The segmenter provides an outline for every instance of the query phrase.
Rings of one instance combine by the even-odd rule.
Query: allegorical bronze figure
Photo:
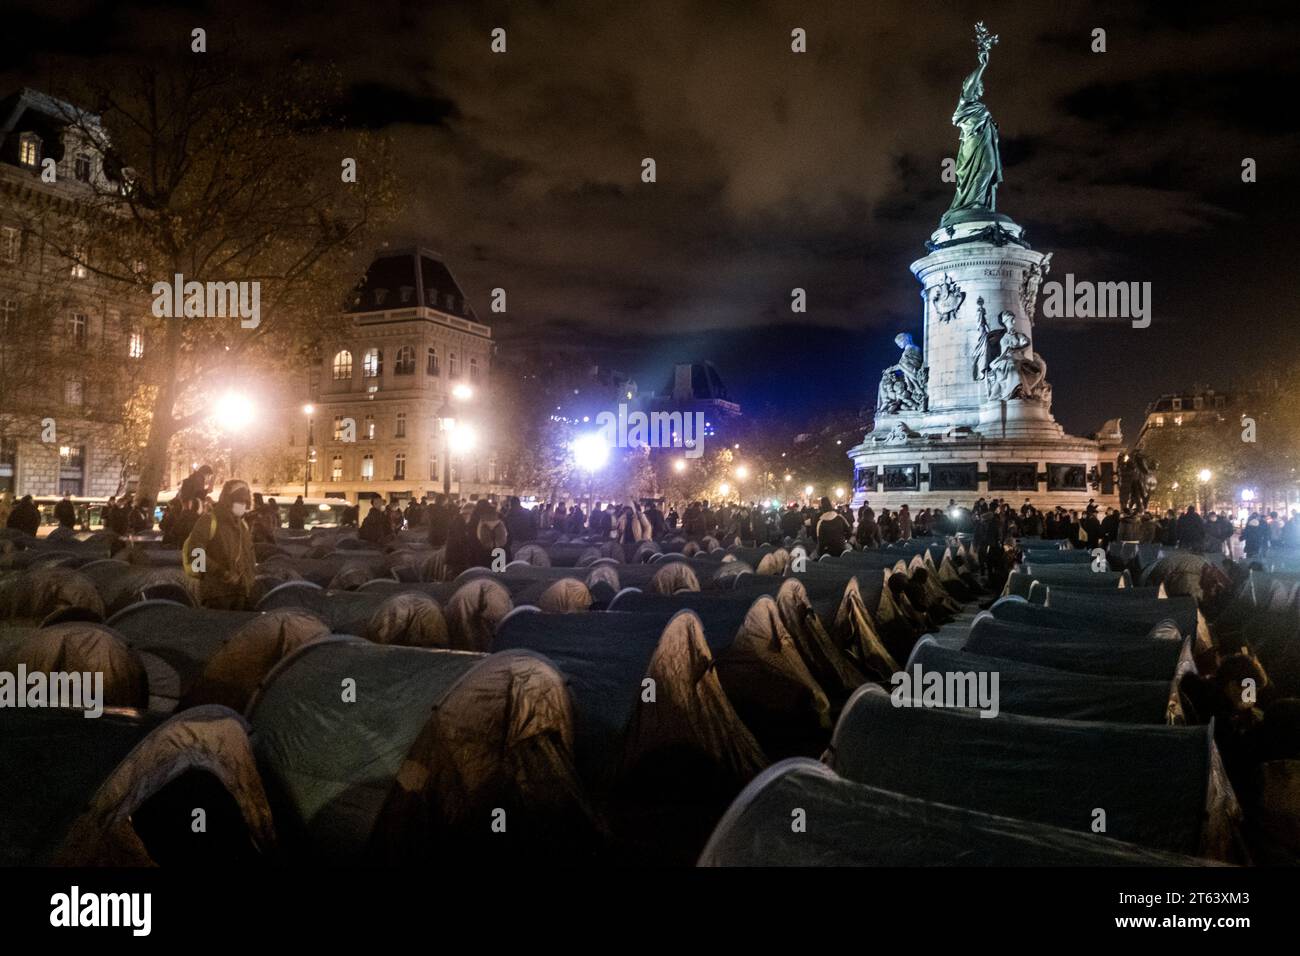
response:
[[[982,99],[984,91],[982,79],[989,62],[989,52],[999,37],[989,34],[982,21],[975,26],[978,65],[965,80],[952,121],[960,130],[960,142],[956,165],[956,193],[948,211],[943,218],[944,225],[964,210],[995,210],[996,189],[1003,179],[999,150],[997,126]]]

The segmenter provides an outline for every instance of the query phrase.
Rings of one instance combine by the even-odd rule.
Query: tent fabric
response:
[[[128,645],[140,655],[148,672],[151,698],[150,710],[170,711],[190,692],[210,661],[237,630],[256,617],[256,612],[190,608],[164,601],[148,601],[134,605],[113,618],[110,624]]]
[[[489,650],[498,624],[514,607],[510,594],[502,584],[490,578],[477,577],[460,584],[444,607],[452,649],[483,652]]]
[[[446,648],[450,646],[449,628],[440,605],[429,595],[415,591],[401,591],[385,596],[368,621],[362,635],[375,643],[422,647],[437,647]]]
[[[278,662],[309,642],[322,639],[330,635],[328,625],[312,613],[297,608],[284,608],[257,615],[240,626],[207,662],[203,670],[179,704],[180,709],[207,704],[220,704],[240,713],[245,712],[257,688]]]
[[[1013,571],[1009,576],[1003,593],[1029,598],[1031,583],[1038,581],[1050,588],[1055,585],[1108,591],[1130,587],[1132,582],[1127,572],[1094,572],[1090,568],[1076,568],[1072,566],[1035,566],[1031,564]]]
[[[662,786],[680,785],[712,790],[741,785],[767,762],[756,740],[741,721],[724,692],[698,615],[682,610],[665,624],[660,615],[614,612],[580,615],[517,612],[501,622],[492,646],[494,651],[522,649],[545,655],[564,675],[574,702],[576,765],[595,792],[605,792],[643,780],[650,792]],[[685,772],[689,780],[665,781],[666,772]],[[654,700],[646,699],[646,680],[653,680]]]
[[[25,666],[28,673],[97,673],[103,675],[102,702],[103,707],[147,709],[149,704],[149,685],[144,662],[139,655],[108,627],[90,622],[69,622],[48,627],[12,633],[0,638],[0,671],[15,673],[19,665]]]
[[[700,591],[700,583],[695,571],[684,561],[670,561],[662,565],[654,574],[649,583],[649,590],[654,593],[665,594],[671,594],[681,591]]]
[[[831,768],[842,777],[930,801],[949,803],[991,814],[1031,820],[1091,835],[1097,808],[1104,810],[1107,836],[1168,852],[1232,861],[1239,807],[1219,807],[1228,817],[1212,819],[1207,802],[1215,787],[1227,782],[1213,779],[1213,726],[1177,727],[1063,720],[1003,713],[989,720],[973,709],[896,707],[888,691],[871,684],[857,692],[841,714],[832,742]]]
[[[119,561],[96,562],[85,566],[81,573],[91,579],[102,599],[106,616],[111,616],[139,600],[143,590],[163,585],[174,585],[190,593],[190,603],[197,604],[197,590],[194,581],[185,574],[178,560],[174,566],[142,566]]]
[[[516,548],[513,557],[515,561],[521,561],[529,565],[537,567],[551,567],[551,559],[545,548],[536,544],[526,543]]]
[[[928,635],[919,641],[904,668],[909,671],[919,665],[924,672],[955,673],[997,673],[999,681],[999,704],[1001,712],[1073,720],[1158,724],[1182,724],[1185,715],[1173,680],[1144,681],[1088,674],[977,654],[942,646]]]
[[[625,591],[609,610],[658,615],[666,624],[680,610],[689,609],[700,618],[709,647],[716,660],[722,688],[743,722],[769,756],[819,752],[831,725],[829,699],[807,668],[782,620],[776,603],[771,597],[693,592],[669,596]]]
[[[39,568],[0,578],[0,617],[38,622],[65,607],[83,608],[96,614],[102,619],[106,613],[105,603],[98,591],[93,580],[81,572],[64,568]]]
[[[248,725],[236,714],[222,707],[199,707],[163,720],[153,715],[110,713],[89,721],[76,711],[22,710],[6,715],[5,733],[0,734],[0,766],[24,768],[24,773],[0,775],[0,803],[7,811],[0,815],[0,862],[9,865],[129,866],[154,864],[131,819],[149,798],[189,769],[211,773],[234,801],[255,852],[273,853],[277,842],[270,811],[248,740]]]
[[[548,824],[541,820],[553,808],[561,809],[566,822],[584,815],[571,763],[572,714],[561,676],[542,659],[528,654],[495,655],[379,645],[354,637],[336,636],[304,646],[277,665],[250,706],[256,752],[287,833],[314,860],[331,863],[390,863],[428,856],[437,845],[491,840],[492,809],[506,807],[510,826],[544,840]],[[355,682],[355,700],[344,699],[347,681]]]
[[[547,612],[577,612],[589,610],[593,602],[591,593],[583,582],[574,578],[565,578],[548,585],[536,602],[540,610]]]
[[[842,779],[824,765],[804,758],[791,758],[773,765],[741,792],[714,831],[699,859],[699,866],[1202,866],[1204,861],[1127,844],[1104,835],[1087,834],[918,799],[890,791]],[[803,832],[794,832],[791,814],[802,809],[808,824]]]
[[[1124,677],[1140,680],[1168,680],[1173,678],[1183,652],[1190,655],[1190,645],[1175,638],[1163,637],[1137,638],[1090,632],[1069,632],[999,621],[991,615],[981,615],[973,624],[964,649],[973,653],[1004,658],[1102,676]]]
[[[1194,598],[1187,596],[1174,596],[1159,598],[1133,593],[1141,589],[1128,589],[1123,598],[1109,592],[1104,595],[1052,588],[1046,606],[1055,610],[1092,617],[1109,627],[1111,622],[1123,619],[1142,622],[1152,626],[1166,619],[1174,620],[1182,636],[1192,638],[1194,653],[1198,659],[1214,649],[1209,627]]]

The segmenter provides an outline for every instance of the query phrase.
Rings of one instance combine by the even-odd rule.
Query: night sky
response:
[[[96,59],[187,41],[192,26],[209,29],[210,52],[271,81],[289,58],[336,64],[348,93],[340,108],[351,123],[381,131],[394,141],[406,206],[391,242],[440,249],[505,348],[533,347],[556,359],[589,351],[653,389],[663,385],[671,362],[711,359],[746,410],[794,416],[870,402],[900,329],[921,339],[920,289],[908,270],[952,197],[939,165],[957,151],[957,132],[949,122],[962,80],[974,64],[971,24],[981,18],[1001,37],[985,79],[985,100],[999,125],[1005,174],[997,206],[1026,228],[1034,248],[1054,252],[1052,278],[1153,282],[1153,324],[1139,331],[1124,321],[1037,319],[1034,345],[1047,359],[1058,421],[1077,434],[1120,414],[1132,439],[1145,405],[1159,393],[1201,383],[1243,387],[1297,356],[1294,262],[1300,247],[1292,220],[1300,203],[1300,126],[1286,97],[1298,90],[1300,4],[987,2],[649,2],[645,3],[65,4],[11,0],[4,12],[0,86],[58,90],[60,70],[93,69]],[[488,293],[496,285],[509,291],[510,315],[489,316]],[[238,46],[224,45],[218,12],[237,15]],[[491,54],[488,33],[498,25],[508,31],[508,54]],[[808,292],[808,314],[790,314],[790,289]],[[808,54],[789,51],[794,26],[808,30]],[[1258,183],[1241,183],[1242,158],[1258,160]],[[658,183],[640,182],[641,159],[657,161]],[[1107,30],[1107,53],[1089,51],[1094,27]]]

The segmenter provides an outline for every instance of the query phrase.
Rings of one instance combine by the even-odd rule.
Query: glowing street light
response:
[[[218,427],[224,432],[232,432],[248,424],[252,419],[254,412],[253,405],[247,396],[233,391],[229,391],[222,395],[215,405],[212,417]]]
[[[730,491],[730,484],[724,481],[719,486],[719,491],[722,496],[728,495]]]
[[[787,484],[788,483],[792,480],[792,475],[790,474],[785,474],[784,476],[784,480]]]
[[[749,474],[749,470],[747,466],[742,464],[735,469],[735,477],[739,480],[743,480],[747,478]]]
[[[676,459],[673,464],[674,470],[678,473],[682,473],[686,470],[687,464],[686,459]]]
[[[454,385],[451,391],[452,397],[459,401],[465,401],[473,398],[473,389],[468,385],[464,383],[459,383]]]
[[[477,435],[475,429],[467,423],[459,422],[453,425],[448,433],[448,441],[451,451],[455,454],[463,454],[471,451],[477,446]]]
[[[1200,482],[1204,483],[1209,481],[1213,475],[1209,468],[1203,468],[1198,473],[1198,478]]]
[[[304,485],[303,498],[309,497],[309,482],[311,477],[313,416],[315,411],[314,405],[310,402],[303,405],[302,411],[307,418],[307,427],[305,440],[304,461]]]
[[[845,493],[844,489],[841,487],[837,487],[835,490],[835,495],[837,499],[841,499],[844,497]]]
[[[811,485],[807,485],[804,489],[805,496],[811,497],[814,491],[814,487]]]
[[[577,437],[571,444],[574,460],[578,467],[589,473],[593,473],[603,467],[609,459],[609,448],[602,435],[595,433],[591,433]]]

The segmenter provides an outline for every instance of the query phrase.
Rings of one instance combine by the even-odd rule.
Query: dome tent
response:
[[[521,607],[499,624],[493,650],[527,649],[546,656],[565,677],[574,702],[576,766],[595,792],[605,792],[640,778],[651,788],[685,786],[693,790],[713,789],[731,792],[760,769],[766,761],[756,741],[738,717],[720,682],[700,618],[690,611],[677,612],[665,625],[661,615],[614,612],[581,615],[549,614]],[[655,700],[645,700],[643,681],[654,680]],[[667,780],[668,769],[683,779]]]
[[[930,636],[919,640],[904,668],[909,671],[919,665],[923,671],[963,673],[996,672],[999,676],[999,704],[1002,712],[1063,719],[1155,724],[1183,723],[1183,708],[1178,694],[1177,679],[1144,681],[1080,673],[942,647]]]
[[[665,623],[683,608],[693,611],[702,621],[707,642],[715,658],[723,689],[742,721],[752,731],[766,753],[784,756],[800,753],[817,754],[823,747],[831,724],[829,699],[808,670],[783,623],[775,601],[766,594],[755,598],[745,594],[693,592],[659,596],[629,589],[616,598],[609,610],[658,615]]]
[[[0,766],[23,768],[23,773],[0,776],[0,865],[126,866],[159,863],[244,863],[275,850],[275,836],[267,800],[250,751],[245,720],[224,707],[198,707],[165,719],[155,715],[109,713],[90,721],[77,711],[43,709],[14,711],[6,715],[4,733],[0,735]],[[206,832],[193,832],[193,808],[206,810]]]
[[[1139,680],[1170,680],[1180,668],[1183,655],[1190,661],[1190,641],[1180,641],[1176,628],[1157,629],[1147,638],[1101,632],[1066,631],[1000,621],[988,612],[981,612],[972,623],[963,649],[969,652],[1102,676],[1123,677]]]
[[[1032,820],[1092,835],[1096,808],[1104,809],[1107,836],[1159,850],[1231,861],[1240,811],[1215,748],[1212,726],[1177,727],[1063,720],[1008,714],[986,719],[973,709],[896,707],[888,691],[872,684],[857,692],[841,716],[833,735],[831,768],[842,777],[930,801],[940,801],[996,815]]]
[[[276,665],[249,706],[255,749],[286,841],[310,859],[333,864],[396,863],[462,852],[476,854],[534,852],[546,858],[584,853],[596,828],[572,768],[573,711],[561,676],[540,656],[524,653],[484,654],[379,645],[356,637],[336,635],[301,647]],[[505,833],[492,831],[496,809],[505,810]]]
[[[699,866],[1203,866],[1204,860],[1146,849],[1092,833],[1083,834],[1044,824],[991,815],[923,800],[842,779],[823,764],[806,758],[791,758],[771,766],[740,793],[717,826],[699,858]],[[805,831],[795,833],[791,814],[802,809],[808,823]]]
[[[30,673],[91,673],[103,675],[101,705],[106,708],[147,709],[149,704],[149,684],[142,658],[109,627],[91,622],[69,622],[37,629],[23,628],[0,631],[0,672],[14,673],[21,664]]]

